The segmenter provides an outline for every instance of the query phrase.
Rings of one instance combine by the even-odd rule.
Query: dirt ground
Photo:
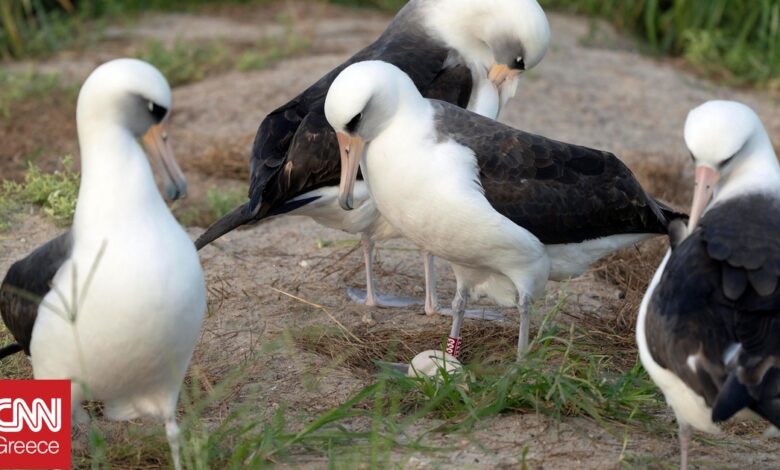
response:
[[[344,293],[346,286],[364,286],[362,262],[354,236],[326,229],[307,219],[283,218],[228,235],[201,253],[210,293],[210,312],[192,365],[215,383],[240,363],[249,370],[233,399],[239,401],[255,400],[257,414],[270,418],[280,405],[310,416],[337,405],[369,381],[369,373],[330,364],[330,358],[301,350],[285,339],[292,333],[317,324],[334,325],[322,306],[348,329],[371,323],[372,328],[390,331],[432,330],[431,347],[449,330],[449,319],[424,317],[421,309],[372,311],[349,302]],[[502,120],[516,127],[561,140],[611,150],[622,158],[654,195],[683,207],[689,202],[692,173],[682,137],[682,125],[689,109],[711,98],[739,99],[756,109],[772,136],[780,136],[780,100],[761,92],[729,89],[701,80],[673,61],[656,59],[639,54],[628,39],[584,19],[550,14],[553,37],[552,48],[539,68],[527,74]],[[265,36],[283,33],[277,15],[291,16],[295,33],[308,37],[312,47],[265,70],[249,72],[229,71],[175,89],[172,134],[175,151],[190,179],[193,199],[202,198],[208,187],[240,184],[250,144],[261,118],[380,34],[390,17],[371,11],[341,9],[321,4],[287,2],[268,7],[215,9],[199,14],[155,14],[107,30],[107,40],[33,64],[38,70],[55,71],[78,82],[98,63],[129,51],[152,37],[171,43],[178,37],[190,40],[216,38],[239,49],[250,49]],[[400,467],[418,469],[437,468],[455,464],[463,468],[517,468],[522,459],[522,449],[527,446],[526,468],[660,468],[677,463],[678,449],[674,435],[655,436],[629,430],[619,438],[582,419],[566,419],[558,426],[535,414],[516,414],[487,419],[469,436],[432,436],[431,443],[459,447],[455,451],[398,455]],[[19,177],[27,154],[39,152],[38,162],[50,163],[65,152],[77,155],[73,102],[54,101],[45,107],[22,105],[12,120],[0,121],[0,177]],[[636,315],[624,306],[642,296],[638,289],[627,292],[599,272],[602,266],[567,284],[551,283],[538,308],[543,311],[566,296],[565,312],[571,314],[593,313],[604,316]],[[695,443],[691,452],[695,468],[777,468],[778,443],[764,440],[752,427],[736,427],[720,437],[728,442],[715,445]],[[398,241],[382,245],[378,255],[379,289],[420,296],[423,292],[422,263],[411,245]],[[61,231],[39,215],[31,215],[0,236],[0,272],[5,272],[12,262]],[[455,285],[447,266],[437,263],[442,280],[438,294],[445,304],[451,299]],[[301,456],[291,465],[325,469],[326,459]],[[663,241],[642,248],[650,259],[661,253]],[[271,343],[281,346],[256,354]],[[203,229],[189,228],[194,239]],[[279,293],[293,294],[306,302]]]

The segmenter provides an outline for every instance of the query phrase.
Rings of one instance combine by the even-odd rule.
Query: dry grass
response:
[[[666,159],[659,160],[657,156],[638,152],[631,155],[622,156],[631,161],[640,162],[632,166],[632,170],[647,193],[660,200],[673,205],[677,209],[685,209],[692,199],[693,177],[692,170],[693,166],[690,160],[681,157],[670,164]]]
[[[446,336],[447,329],[437,325],[432,325],[400,330],[364,325],[350,329],[349,333],[331,328],[327,329],[308,329],[294,335],[295,343],[304,350],[323,355],[336,363],[342,364],[356,371],[376,371],[376,360],[408,362],[419,353],[426,350],[440,348]],[[462,331],[464,341],[460,359],[463,363],[475,362],[492,362],[510,361],[515,357],[518,331],[516,325],[485,322],[465,322]]]
[[[226,141],[217,142],[197,157],[189,164],[191,168],[203,174],[213,177],[237,179],[243,181],[249,180],[249,162],[252,142],[255,135],[247,135],[241,139],[230,139]]]

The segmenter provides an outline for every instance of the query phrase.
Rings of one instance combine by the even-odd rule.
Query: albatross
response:
[[[350,66],[335,79],[326,99],[325,114],[337,134],[343,160],[348,171],[341,183],[340,202],[344,210],[353,208],[352,187],[359,165],[378,210],[405,237],[436,256],[451,262],[458,288],[453,303],[454,318],[447,352],[457,355],[464,309],[469,298],[487,296],[501,305],[518,307],[521,319],[517,353],[520,358],[528,345],[531,300],[542,292],[548,279],[562,280],[581,274],[592,262],[617,249],[665,232],[670,219],[680,216],[647,195],[626,166],[612,154],[528,134],[441,101],[424,99],[408,76],[392,64],[372,60]]]
[[[720,432],[719,424],[744,410],[759,415],[776,427],[780,425],[780,292],[777,287],[780,274],[780,168],[769,137],[756,113],[742,103],[712,100],[691,111],[685,125],[685,140],[695,163],[695,187],[689,227],[682,226],[673,231],[672,249],[666,256],[655,274],[640,306],[636,335],[642,364],[662,391],[678,420],[682,469],[687,468],[689,443],[693,429],[711,433]]]
[[[328,227],[360,234],[366,269],[366,292],[349,289],[349,298],[371,306],[397,307],[420,303],[413,299],[379,294],[376,289],[372,263],[374,241],[396,237],[400,234],[376,209],[362,180],[356,182],[353,194],[355,211],[349,213],[340,209],[338,202],[338,185],[343,172],[352,171],[340,161],[336,135],[326,121],[323,109],[326,93],[336,76],[350,64],[371,59],[380,59],[394,64],[406,72],[423,95],[456,104],[491,118],[497,118],[501,109],[515,93],[519,75],[541,62],[549,44],[550,31],[546,16],[536,0],[412,0],[402,9],[379,39],[327,74],[302,93],[267,116],[260,126],[254,142],[251,161],[250,200],[213,224],[195,243],[199,249],[240,226],[283,214],[307,216]],[[429,253],[424,253],[426,287],[425,313],[449,313],[438,308],[433,260]],[[470,316],[481,316],[485,312],[468,312]]]
[[[179,431],[175,415],[179,391],[198,336],[206,308],[205,283],[199,260],[190,238],[174,218],[158,190],[147,158],[137,139],[143,136],[155,164],[163,173],[169,198],[174,200],[186,194],[186,181],[174,158],[166,132],[172,92],[162,73],[147,63],[132,59],[115,59],[93,70],[78,95],[77,126],[81,155],[82,176],[72,228],[11,266],[0,288],[0,314],[17,342],[0,351],[0,358],[22,350],[30,357],[35,379],[70,379],[74,424],[87,418],[80,404],[85,400],[104,401],[104,415],[111,420],[129,420],[143,415],[163,418],[175,468],[181,468],[179,453]]]

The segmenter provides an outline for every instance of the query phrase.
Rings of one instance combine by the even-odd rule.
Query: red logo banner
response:
[[[46,468],[71,469],[71,419],[70,380],[0,380],[0,469],[37,469]]]

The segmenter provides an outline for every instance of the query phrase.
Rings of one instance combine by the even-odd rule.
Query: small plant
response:
[[[73,168],[73,158],[67,155],[61,161],[62,169],[51,173],[46,173],[33,163],[29,162],[28,171],[22,183],[4,181],[0,190],[0,228],[7,228],[10,224],[14,214],[25,204],[30,204],[40,207],[42,211],[60,225],[66,225],[71,222],[75,211],[78,194],[80,175]]]
[[[207,192],[205,201],[197,201],[180,206],[174,204],[173,209],[174,213],[181,224],[185,226],[200,226],[205,227],[224,216],[242,203],[246,201],[247,195],[246,187],[237,187],[226,189],[219,189],[215,187],[210,187]]]
[[[0,69],[0,116],[7,118],[11,117],[12,107],[15,103],[36,97],[41,97],[61,88],[60,76],[53,74],[41,73],[36,71],[30,70],[23,72],[19,72],[4,70]]]
[[[211,74],[230,68],[231,62],[227,48],[217,41],[213,41],[190,43],[180,40],[175,41],[171,48],[157,40],[148,42],[144,50],[138,52],[138,57],[156,66],[168,80],[173,87],[199,81]]]
[[[309,38],[302,36],[294,31],[290,20],[282,17],[279,21],[285,25],[285,33],[281,36],[267,37],[262,40],[255,46],[253,50],[245,52],[240,56],[236,63],[236,68],[240,71],[262,70],[272,66],[283,59],[300,53],[310,47],[310,42]]]
[[[207,192],[206,197],[209,211],[214,220],[221,218],[247,199],[247,191],[243,188],[235,188],[222,191],[212,186]]]

